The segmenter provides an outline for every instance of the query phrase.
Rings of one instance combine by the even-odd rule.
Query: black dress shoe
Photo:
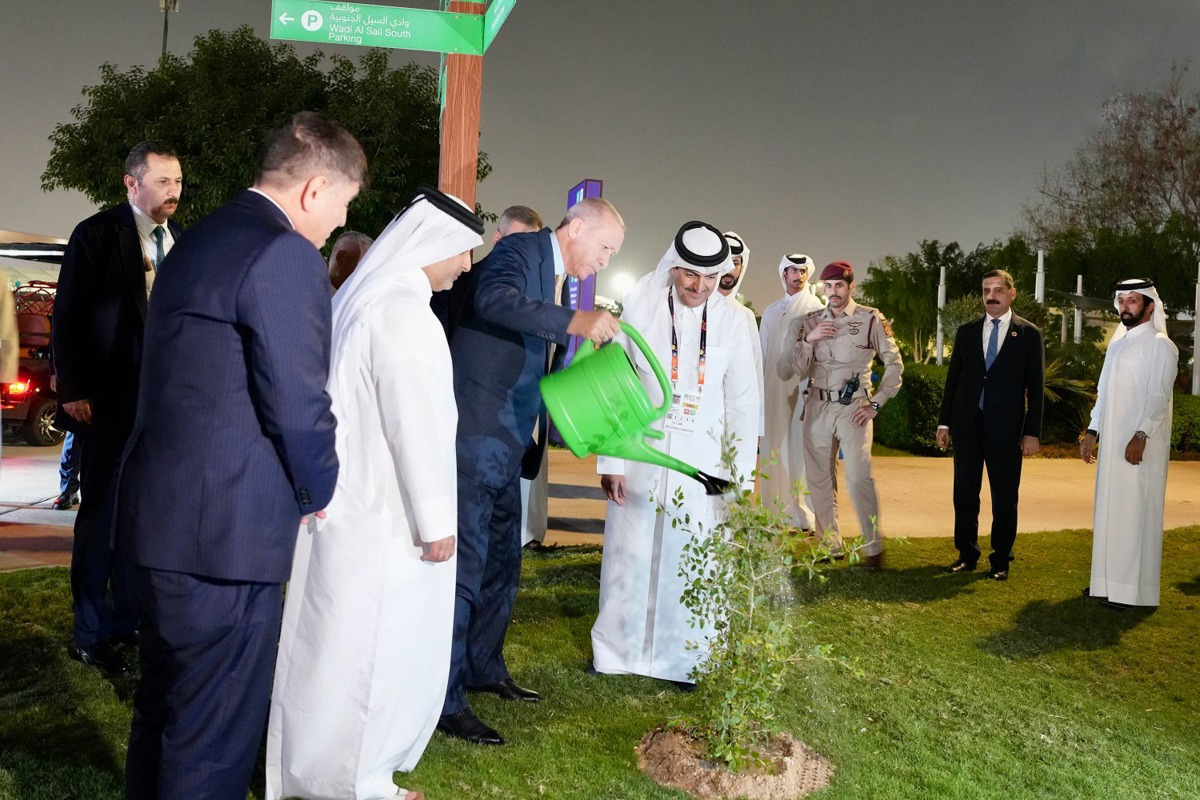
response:
[[[693,693],[697,691],[697,686],[694,682],[686,681],[670,681],[678,691],[685,693]]]
[[[56,510],[68,510],[78,503],[78,495],[74,493],[64,492],[57,497],[52,503],[52,508]]]
[[[126,667],[119,654],[108,643],[99,645],[87,646],[70,645],[68,653],[71,658],[87,666],[97,668],[107,672],[119,673],[125,671]]]
[[[977,565],[975,562],[968,562],[960,558],[944,570],[950,574],[958,574],[968,572],[972,572],[976,569]]]
[[[878,572],[882,570],[883,564],[883,553],[868,555],[863,559],[863,569],[868,572]]]
[[[989,571],[989,579],[996,581],[1007,581],[1009,574],[1008,568],[994,568]]]
[[[496,684],[468,687],[468,691],[477,692],[485,692],[498,695],[502,699],[511,701],[538,702],[543,698],[539,693],[519,686],[509,677],[501,682]]]
[[[450,736],[462,739],[473,744],[495,745],[504,745],[505,741],[499,733],[482,722],[469,707],[453,714],[441,716],[437,725],[437,729]]]
[[[1100,601],[1102,605],[1115,610],[1125,610],[1135,607],[1131,605],[1113,601],[1104,598]]]
[[[597,676],[601,674],[595,667],[593,661],[589,661],[584,669],[585,674],[592,676]]]

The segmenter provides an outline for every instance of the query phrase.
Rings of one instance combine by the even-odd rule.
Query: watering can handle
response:
[[[662,390],[663,399],[661,405],[655,409],[657,415],[662,416],[671,408],[673,394],[671,385],[658,360],[640,333],[627,322],[619,322],[620,327],[637,346],[647,360],[659,383]]]

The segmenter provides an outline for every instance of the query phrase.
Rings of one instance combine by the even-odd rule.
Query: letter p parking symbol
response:
[[[311,31],[315,31],[321,28],[325,22],[320,12],[314,10],[310,10],[303,13],[300,19],[301,23],[305,30]]]

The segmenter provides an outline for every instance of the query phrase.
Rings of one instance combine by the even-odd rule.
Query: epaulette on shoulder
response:
[[[826,309],[823,308],[812,311],[806,313],[806,318],[815,316],[823,312]]]

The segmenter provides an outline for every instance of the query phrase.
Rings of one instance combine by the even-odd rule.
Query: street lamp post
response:
[[[167,51],[168,27],[169,12],[173,11],[177,13],[179,10],[179,0],[159,0],[160,11],[164,14],[163,20],[164,20],[161,57],[165,58]]]

